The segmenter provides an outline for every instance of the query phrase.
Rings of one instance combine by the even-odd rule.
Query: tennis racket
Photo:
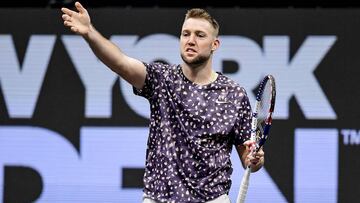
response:
[[[251,126],[251,136],[250,140],[255,141],[255,146],[250,153],[255,154],[264,144],[268,137],[270,128],[272,123],[272,115],[274,110],[276,93],[275,82],[275,78],[271,75],[267,75],[261,82],[258,89],[256,96],[256,100],[255,107],[253,114]],[[251,170],[250,166],[247,166],[241,182],[241,183],[236,203],[244,203],[248,189]]]

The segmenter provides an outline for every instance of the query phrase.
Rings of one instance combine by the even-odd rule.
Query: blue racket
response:
[[[252,119],[251,128],[251,140],[255,142],[255,148],[249,153],[256,153],[264,144],[267,140],[272,122],[272,115],[274,110],[276,94],[275,78],[271,75],[267,75],[260,83],[256,96],[256,101]],[[250,166],[247,166],[241,182],[241,183],[236,203],[243,203],[245,200],[249,184],[250,175],[251,171]]]

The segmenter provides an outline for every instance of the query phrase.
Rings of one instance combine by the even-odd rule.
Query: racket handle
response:
[[[244,173],[241,183],[237,199],[236,203],[244,203],[245,201],[246,196],[249,184],[250,175],[251,171],[250,167],[247,167]]]

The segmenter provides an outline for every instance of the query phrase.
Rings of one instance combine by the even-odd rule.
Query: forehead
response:
[[[186,30],[191,31],[199,31],[208,32],[212,32],[215,30],[212,26],[207,20],[199,18],[190,18],[185,20],[182,27],[182,31]]]

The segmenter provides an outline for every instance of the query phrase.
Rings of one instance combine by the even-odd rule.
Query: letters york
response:
[[[263,75],[271,73],[275,76],[278,90],[276,112],[275,117],[279,119],[287,119],[289,115],[289,100],[294,96],[306,119],[337,119],[336,114],[313,73],[316,68],[336,41],[336,36],[308,36],[290,61],[289,55],[290,51],[290,41],[288,36],[263,36],[263,49],[251,39],[239,36],[221,36],[221,46],[214,56],[214,68],[218,71],[222,71],[223,61],[234,61],[241,67],[239,71],[228,75],[246,88],[251,102],[254,103],[254,96],[251,90],[255,88]],[[11,35],[0,35],[0,82],[5,102],[10,118],[31,118],[33,114],[44,79],[56,38],[52,35],[31,35],[21,69]],[[118,77],[96,58],[84,40],[80,36],[64,35],[61,39],[85,88],[85,118],[110,118],[112,105],[112,88]],[[180,63],[179,58],[178,38],[165,34],[155,34],[140,39],[136,36],[114,36],[110,39],[122,48],[124,52],[133,57],[148,62],[161,59],[171,63]],[[132,110],[141,116],[148,118],[150,110],[141,97],[133,95],[131,88],[124,80],[120,80],[120,89],[123,96]]]

